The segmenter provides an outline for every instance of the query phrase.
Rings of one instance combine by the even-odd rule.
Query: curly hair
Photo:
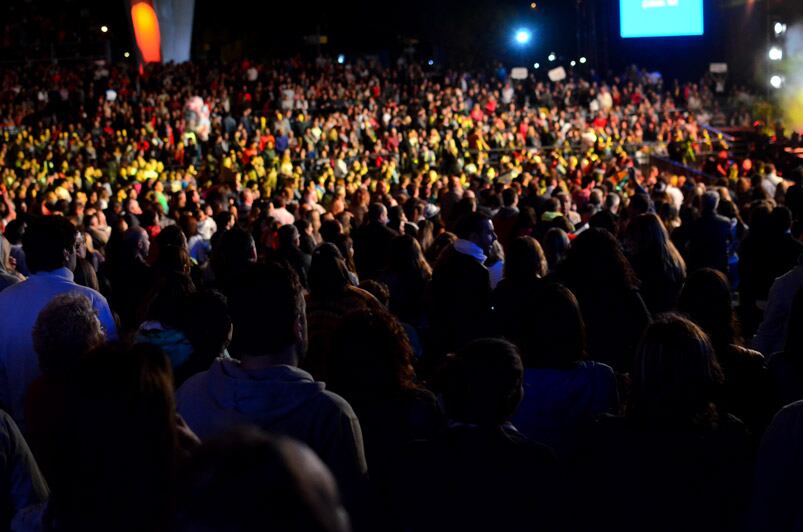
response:
[[[101,325],[96,312],[87,296],[77,293],[66,293],[55,297],[40,313],[34,325],[32,333],[34,348],[38,356],[41,370],[46,374],[65,371],[75,366],[82,356],[103,343],[104,337]]]
[[[344,316],[335,333],[332,343],[332,349],[327,380],[333,391],[342,395],[348,399],[357,396],[378,395],[385,396],[416,387],[414,382],[415,376],[412,364],[413,350],[407,335],[399,321],[386,310],[355,310]]]

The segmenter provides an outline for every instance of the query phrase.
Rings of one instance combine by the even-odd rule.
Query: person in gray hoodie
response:
[[[191,377],[177,390],[177,409],[192,430],[203,440],[243,425],[255,425],[266,431],[296,438],[313,449],[334,474],[347,507],[353,506],[364,488],[367,472],[361,429],[357,417],[348,403],[298,367],[304,353],[307,337],[303,291],[296,274],[288,266],[273,263],[262,265],[253,264],[236,281],[228,298],[233,325],[233,334],[230,350],[235,359],[217,359],[209,370]]]

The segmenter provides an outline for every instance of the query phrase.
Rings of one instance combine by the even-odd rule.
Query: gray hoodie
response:
[[[364,482],[367,470],[361,431],[357,417],[348,403],[338,395],[325,390],[324,384],[313,380],[310,374],[296,367],[283,365],[257,370],[244,370],[238,361],[231,359],[217,359],[209,370],[191,377],[177,390],[177,409],[188,425],[202,440],[241,425],[255,425],[269,432],[290,436],[309,445],[330,468],[338,482],[344,499],[351,499]]]

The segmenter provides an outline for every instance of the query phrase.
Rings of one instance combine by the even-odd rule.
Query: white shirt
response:
[[[767,174],[762,180],[761,185],[762,189],[767,192],[770,198],[774,199],[775,197],[777,187],[783,180],[774,174]]]
[[[293,215],[284,207],[272,210],[271,216],[282,225],[289,225],[294,223],[295,219]]]
[[[673,204],[679,211],[682,206],[684,198],[682,191],[676,187],[667,184],[666,191],[670,196],[672,198]]]
[[[0,291],[0,400],[20,426],[24,427],[24,402],[28,387],[40,374],[38,359],[33,346],[32,330],[39,313],[55,296],[67,293],[76,292],[88,297],[96,311],[108,339],[116,339],[117,333],[114,319],[106,299],[93,289],[78,285],[73,280],[73,274],[68,268],[62,268],[47,272],[34,273],[27,280]]]

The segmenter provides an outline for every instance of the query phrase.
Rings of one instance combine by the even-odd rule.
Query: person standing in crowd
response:
[[[716,213],[720,198],[719,193],[714,190],[708,190],[702,196],[700,218],[692,222],[685,251],[686,260],[689,272],[702,268],[713,268],[728,274],[728,253],[732,236],[731,231],[731,225],[728,219]]]
[[[576,298],[568,289],[558,284],[551,284],[535,292],[536,305],[525,309],[520,317],[521,325],[516,342],[520,349],[524,366],[523,399],[511,422],[527,437],[551,446],[559,456],[565,459],[573,458],[587,438],[591,427],[597,416],[605,414],[618,414],[620,406],[616,379],[613,369],[605,364],[587,360],[585,327]]]
[[[354,249],[357,272],[361,279],[376,279],[384,267],[391,242],[398,233],[388,227],[388,212],[386,206],[380,203],[373,203],[368,207],[367,221],[354,232]]]
[[[0,506],[0,526],[5,530],[18,530],[19,528],[12,525],[16,516],[25,512],[27,508],[36,507],[45,503],[50,493],[46,482],[38,467],[37,463],[22,434],[13,419],[5,412],[0,410],[0,470],[2,474],[0,486],[0,492],[3,502]]]
[[[11,266],[11,257],[10,253],[11,247],[10,243],[2,236],[0,236],[0,291],[10,286],[18,283],[23,279]]]
[[[380,280],[388,286],[390,293],[390,309],[400,321],[417,327],[422,323],[425,307],[425,296],[428,284],[432,275],[432,271],[422,252],[421,247],[416,239],[408,235],[399,235],[392,240],[389,249],[387,265],[380,276]]]
[[[730,287],[726,276],[720,271],[708,268],[694,271],[689,277],[680,295],[677,310],[687,316],[709,336],[724,377],[724,382],[720,404],[724,411],[739,418],[756,434],[760,434],[769,420],[770,385],[764,356],[759,352],[746,348],[740,335],[738,321],[733,308]]]
[[[784,348],[780,351],[773,353],[768,357],[767,368],[772,384],[772,393],[771,400],[776,408],[803,399],[803,330],[800,326],[803,321],[803,289],[798,289],[793,297],[789,314],[788,323]]]
[[[540,244],[534,238],[527,236],[523,236],[513,239],[509,244],[504,267],[504,277],[494,290],[492,296],[492,305],[497,329],[510,341],[517,343],[522,332],[527,323],[527,310],[533,306],[542,304],[538,301],[538,291],[547,272],[547,262]]]
[[[670,314],[657,318],[647,329],[638,348],[630,405],[624,418],[602,418],[592,444],[593,450],[588,462],[580,468],[584,473],[581,482],[599,496],[590,498],[588,511],[583,512],[581,529],[652,530],[726,531],[738,529],[745,522],[751,474],[751,446],[748,431],[739,420],[719,410],[715,403],[723,378],[712,345],[703,331],[687,319]],[[628,500],[627,512],[617,501]]]
[[[461,347],[471,340],[485,336],[493,329],[491,310],[491,288],[489,272],[484,264],[492,244],[496,239],[491,219],[483,212],[475,212],[467,215],[458,222],[455,232],[458,238],[451,246],[444,250],[435,265],[430,286],[431,309],[429,333],[434,356],[451,352]]]
[[[752,334],[762,321],[763,309],[767,302],[772,284],[778,278],[794,268],[803,252],[803,244],[790,234],[792,223],[791,212],[785,207],[760,204],[752,209],[750,229],[747,236],[742,242],[739,250],[740,302],[742,309],[742,319],[748,334]]]
[[[769,291],[767,302],[764,312],[763,319],[752,341],[752,347],[767,356],[783,350],[786,342],[788,326],[791,318],[791,311],[795,295],[803,285],[803,253],[798,258],[797,265],[786,273],[775,279]]]
[[[803,401],[796,401],[782,408],[775,416],[764,435],[759,448],[750,511],[750,518],[748,530],[755,532],[769,530],[789,532],[798,530],[803,519],[803,511],[799,503],[803,494],[803,456],[800,451],[803,447]]]
[[[326,390],[307,373],[298,368],[304,356],[307,342],[307,328],[304,296],[297,277],[287,266],[275,264],[254,265],[244,271],[232,288],[229,299],[234,332],[231,345],[233,359],[217,359],[209,370],[189,378],[177,392],[177,409],[189,426],[202,440],[244,424],[252,424],[269,431],[293,437],[309,445],[331,469],[348,505],[354,505],[366,479],[367,469],[360,426],[352,408],[340,397]]]
[[[509,422],[522,397],[523,368],[516,346],[500,339],[478,339],[466,345],[449,361],[443,394],[443,402],[449,423],[446,430],[432,438],[412,445],[403,459],[404,481],[398,486],[400,503],[405,510],[405,530],[432,531],[450,528],[462,530],[552,530],[556,528],[557,504],[561,499],[555,456],[551,449],[522,435]]]
[[[625,234],[624,245],[627,256],[636,274],[641,282],[640,291],[650,312],[655,315],[674,309],[686,276],[686,268],[684,260],[669,238],[668,234],[659,217],[651,212],[637,217],[629,223]]]
[[[76,293],[67,293],[56,296],[38,315],[32,333],[33,342],[42,375],[31,383],[25,399],[26,436],[46,479],[51,477],[60,442],[58,431],[63,423],[67,422],[70,414],[65,408],[68,387],[75,371],[83,357],[92,350],[101,346],[105,341],[101,324],[91,302],[86,296]]]
[[[117,333],[116,324],[106,299],[94,290],[73,283],[73,270],[76,264],[76,228],[65,218],[58,216],[50,216],[32,220],[26,231],[23,243],[29,268],[33,274],[26,280],[0,292],[0,403],[6,406],[19,425],[24,428],[24,399],[29,385],[41,374],[31,334],[40,311],[57,295],[65,293],[78,293],[88,298],[97,312],[106,338],[115,340]]]
[[[351,528],[349,517],[340,500],[336,484],[330,472],[317,455],[304,444],[286,437],[271,436],[253,427],[241,428],[211,439],[198,448],[179,472],[176,491],[178,500],[173,521],[176,532],[256,532],[267,529],[296,530],[310,532],[349,532]]]
[[[369,292],[353,285],[344,259],[337,247],[329,243],[323,243],[314,251],[310,271],[310,288],[306,301],[306,318],[308,326],[309,338],[306,355],[302,365],[315,379],[322,380],[327,373],[328,359],[332,338],[339,322],[347,312],[362,309],[381,310],[381,304]]]
[[[638,290],[638,280],[620,245],[610,233],[602,229],[592,228],[585,231],[574,240],[567,256],[558,269],[555,278],[570,289],[577,297],[588,334],[588,354],[590,359],[608,364],[619,372],[628,372],[632,367],[637,345],[642,333],[650,320],[650,314]]]
[[[16,516],[12,529],[21,531],[52,530],[116,530],[127,532],[162,529],[169,523],[176,468],[181,456],[198,443],[197,439],[176,416],[170,363],[157,348],[141,345],[130,348],[103,345],[82,357],[68,382],[64,402],[64,411],[69,413],[57,427],[57,446],[50,477],[51,496],[47,503],[31,506]]]
[[[395,520],[403,520],[403,515],[395,514],[392,493],[398,470],[398,457],[411,441],[434,437],[444,426],[444,418],[435,395],[417,382],[413,364],[413,349],[401,324],[387,311],[362,309],[351,312],[341,320],[332,340],[333,345],[328,366],[327,382],[331,390],[345,398],[353,408],[359,419],[365,442],[366,457],[370,468],[372,491],[380,509],[377,514],[391,512]]]

